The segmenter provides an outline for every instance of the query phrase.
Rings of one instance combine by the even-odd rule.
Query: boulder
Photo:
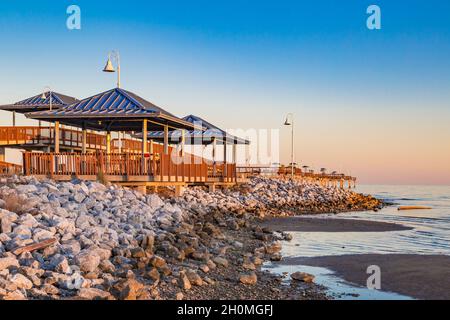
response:
[[[296,272],[291,274],[291,278],[294,280],[303,282],[310,283],[314,282],[315,276],[304,272]]]
[[[217,265],[224,267],[228,267],[229,263],[227,262],[229,261],[222,257],[215,257],[213,260],[213,262]]]
[[[134,279],[126,279],[118,282],[114,287],[120,300],[136,300],[142,292],[144,288],[143,284]]]
[[[201,277],[193,270],[187,270],[186,273],[186,275],[189,280],[189,281],[192,285],[201,286],[204,284],[204,283]]]
[[[75,264],[79,266],[80,270],[84,272],[92,272],[96,270],[100,263],[101,259],[101,258],[95,250],[87,249],[83,249],[75,258]]]
[[[192,286],[185,272],[180,272],[180,287],[185,290],[190,290]]]
[[[18,273],[11,277],[10,281],[14,283],[17,287],[19,289],[30,289],[34,286],[33,285],[32,281],[23,275]]]
[[[19,263],[17,259],[13,257],[6,257],[4,258],[0,258],[0,271],[2,271],[11,267],[15,267],[17,268],[19,267]]]
[[[240,275],[239,280],[242,283],[248,285],[255,285],[257,282],[257,277],[256,273],[252,272],[253,273],[245,274]]]
[[[112,298],[110,297],[112,297],[110,293],[96,288],[81,288],[78,292],[77,296],[82,299],[93,300],[107,300]]]

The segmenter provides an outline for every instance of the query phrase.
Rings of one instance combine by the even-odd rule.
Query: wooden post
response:
[[[54,137],[54,151],[55,153],[59,153],[60,141],[60,130],[59,121],[55,121],[54,132],[55,136]]]
[[[224,139],[223,146],[224,150],[222,151],[224,152],[223,157],[224,158],[223,161],[224,166],[223,167],[223,171],[222,176],[223,174],[223,179],[226,180],[227,178],[227,146],[226,135]]]
[[[142,125],[142,151],[142,173],[145,173],[146,171],[146,163],[145,154],[148,153],[148,149],[147,151],[148,145],[147,141],[148,137],[148,120],[146,119],[144,119]]]
[[[119,131],[118,136],[119,134],[119,141],[118,139],[119,147],[118,145],[119,153],[122,153],[122,132]]]
[[[214,136],[212,144],[213,146],[212,154],[213,160],[213,177],[215,177],[216,173],[216,147],[217,141],[216,143],[216,139]]]
[[[106,137],[106,152],[108,156],[111,152],[111,133],[112,132],[108,131]]]
[[[147,147],[148,149],[148,142],[147,144],[148,139],[147,122],[148,122],[147,119],[145,119],[143,120],[142,133],[142,153],[143,155],[148,152]]]
[[[86,154],[87,150],[87,132],[85,126],[83,126],[82,133],[82,154]]]
[[[181,134],[181,154],[182,158],[184,156],[185,148],[185,131],[186,130],[182,129]]]
[[[183,194],[185,190],[185,186],[181,185],[176,185],[175,188],[175,196],[177,197],[181,197]]]
[[[164,128],[164,153],[166,156],[169,152],[169,129],[168,125],[165,125]]]

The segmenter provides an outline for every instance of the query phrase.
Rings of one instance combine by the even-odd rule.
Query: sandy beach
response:
[[[351,283],[365,287],[368,276],[366,272],[368,266],[377,264],[381,269],[381,275],[382,291],[394,292],[418,299],[450,299],[450,256],[440,255],[396,254],[353,254],[347,255],[312,257],[287,257],[276,264],[283,265],[303,265],[328,268],[338,276]],[[413,229],[399,224],[352,219],[301,217],[290,217],[288,218],[275,218],[262,222],[261,225],[275,231],[316,232],[383,232],[407,230]]]
[[[288,265],[304,265],[324,267],[333,270],[339,276],[350,282],[365,287],[368,276],[366,272],[368,266],[373,265],[378,265],[381,269],[381,276],[382,290],[399,293],[405,295],[418,299],[450,299],[450,257],[441,255],[431,255],[366,254],[362,255],[331,256],[308,258],[286,258],[279,264]]]

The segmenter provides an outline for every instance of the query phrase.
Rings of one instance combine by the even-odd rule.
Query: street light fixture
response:
[[[112,62],[112,57],[115,61],[117,66],[117,88],[121,88],[121,77],[120,70],[121,72],[120,59],[120,55],[118,51],[113,51],[108,52],[108,59],[105,66],[103,70],[103,72],[112,73],[116,72]],[[122,142],[121,133],[119,130],[118,135],[118,152],[121,153],[122,149]]]
[[[116,72],[112,62],[112,59],[114,59],[117,65],[117,88],[120,88],[121,86],[120,69],[120,56],[119,52],[115,51],[112,51],[108,53],[108,59],[104,69],[103,68],[103,72],[112,73]]]
[[[50,87],[49,86],[45,86],[47,87],[44,87],[43,92],[41,98],[41,99],[45,100],[47,99],[46,95],[46,91],[44,90],[48,90],[49,98],[49,110],[52,111],[52,91]]]
[[[294,176],[294,116],[292,113],[288,113],[290,114],[287,114],[284,124],[286,126],[291,126],[291,177],[293,180]]]
[[[46,90],[48,90],[49,106],[49,111],[52,111],[52,90],[49,86],[45,86],[43,89],[43,93],[42,94],[41,99],[45,101],[47,99],[46,94]],[[39,119],[39,127],[41,127],[41,122]]]

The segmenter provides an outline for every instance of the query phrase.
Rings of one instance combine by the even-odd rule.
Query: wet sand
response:
[[[434,255],[370,254],[363,254],[359,255],[329,256],[309,258],[286,258],[278,264],[285,265],[303,265],[324,267],[334,271],[339,276],[349,282],[357,284],[361,286],[366,286],[366,281],[369,276],[366,272],[368,266],[373,265],[379,266],[381,270],[381,290],[386,291],[394,292],[418,299],[450,299],[450,256]]]
[[[272,218],[261,222],[260,225],[274,231],[283,231],[290,232],[288,231],[307,232],[379,232],[394,231],[411,230],[412,228],[398,224],[365,220],[340,219],[338,218],[322,218],[300,217],[282,217],[280,218]]]

